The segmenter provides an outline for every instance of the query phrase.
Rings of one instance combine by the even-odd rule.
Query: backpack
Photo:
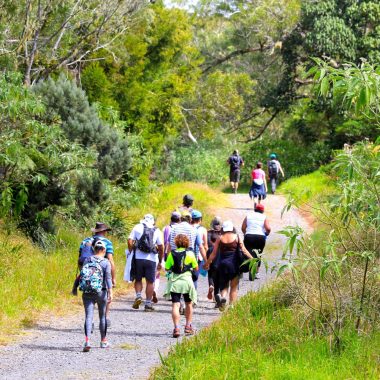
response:
[[[155,227],[153,228],[148,228],[144,223],[144,230],[142,235],[138,241],[137,242],[137,246],[136,246],[141,252],[148,253],[157,253],[157,251],[155,245],[153,241],[153,236],[156,229]]]
[[[84,293],[90,294],[94,294],[98,293],[102,290],[103,286],[103,270],[100,264],[100,262],[104,260],[104,258],[89,257],[84,264],[80,272],[79,281],[79,289]]]
[[[240,156],[236,155],[232,156],[231,155],[231,159],[230,161],[231,165],[231,169],[234,170],[239,170],[240,168]]]
[[[173,258],[173,262],[174,262],[172,269],[171,269],[173,273],[177,274],[181,274],[191,270],[191,264],[189,265],[185,265],[186,254],[187,252],[186,250],[182,251],[173,250],[171,253]]]
[[[96,242],[101,239],[98,237],[95,238],[91,237],[92,238],[87,238],[81,242],[80,254],[78,262],[79,265],[83,265],[86,259],[92,257],[94,253],[94,249],[93,248]]]
[[[275,160],[270,160],[268,164],[268,172],[269,176],[273,177],[277,176],[278,172],[278,166]]]

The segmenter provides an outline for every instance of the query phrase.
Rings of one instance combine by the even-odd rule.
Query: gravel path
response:
[[[160,297],[155,313],[146,313],[141,309],[136,311],[131,308],[134,293],[120,298],[113,302],[111,315],[112,325],[107,334],[112,347],[107,350],[94,347],[89,354],[81,352],[81,345],[83,341],[83,314],[47,321],[31,329],[23,340],[0,349],[0,379],[6,379],[146,379],[153,367],[159,365],[159,352],[165,354],[172,345],[176,344],[177,340],[171,338],[172,324],[170,312],[171,304]],[[282,220],[280,214],[286,200],[280,196],[269,196],[265,203],[266,210],[273,232],[268,239],[265,254],[269,263],[273,263],[281,256],[284,239],[282,235],[275,233],[285,226],[298,224],[305,228],[309,228],[306,222],[295,210],[287,213]],[[219,317],[220,313],[206,297],[207,291],[207,279],[202,277],[199,282],[199,303],[194,314],[194,325],[198,330],[206,326]],[[247,210],[253,205],[246,194],[230,195],[232,207],[218,210],[218,214],[224,219],[231,219],[239,230]],[[260,278],[253,283],[248,281],[247,274],[241,282],[240,296],[253,289],[257,290],[273,278],[274,274],[265,274],[263,270]],[[92,341],[97,346],[100,339],[98,331],[95,331]],[[165,286],[163,280],[159,291],[162,295]],[[99,322],[95,318],[95,326]]]

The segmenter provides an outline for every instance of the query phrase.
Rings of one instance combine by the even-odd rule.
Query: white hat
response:
[[[146,214],[142,220],[141,219],[140,223],[146,225],[146,227],[151,228],[155,227],[154,226],[154,219],[153,215],[149,214]]]
[[[232,221],[228,220],[223,222],[222,227],[223,232],[232,232],[234,228]]]

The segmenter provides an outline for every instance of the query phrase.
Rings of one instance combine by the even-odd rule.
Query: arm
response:
[[[250,259],[253,259],[252,255],[249,252],[244,245],[242,241],[241,242],[239,238],[239,244],[242,251],[245,256]]]
[[[162,262],[164,254],[164,245],[162,244],[161,244],[157,245],[157,246],[159,258],[159,262],[157,268],[157,270],[161,270],[162,268]]]
[[[115,265],[114,261],[113,254],[110,253],[106,255],[106,257],[109,261],[111,266],[111,270],[112,282],[113,286],[116,286],[116,272]]]
[[[247,217],[245,217],[245,219],[243,221],[241,229],[244,235],[246,233],[247,225]]]
[[[208,250],[208,244],[207,231],[208,230],[204,229],[203,238],[203,246],[205,251],[207,252]]]
[[[285,176],[284,172],[280,163],[278,162],[279,167],[279,171],[281,172],[283,179]]]
[[[267,219],[267,217],[264,222],[264,228],[266,231],[267,235],[269,235],[271,231],[271,228]]]
[[[265,191],[268,192],[267,181],[265,171],[264,173],[264,181]]]
[[[107,294],[108,302],[111,302],[113,297],[113,293],[112,286],[113,285],[112,280],[112,276],[111,271],[112,271],[110,262],[102,261],[105,262],[106,262],[105,273],[105,283],[107,290]]]
[[[134,240],[130,238],[128,240],[128,249],[131,253],[133,249],[134,248],[135,240]]]
[[[206,262],[207,258],[205,247],[202,245],[201,244],[199,248],[200,252],[200,253],[204,261]]]
[[[207,260],[205,265],[204,266],[204,267],[206,270],[210,267],[209,266],[215,258],[217,254],[219,246],[220,238],[215,242],[213,249],[213,250],[211,254]]]

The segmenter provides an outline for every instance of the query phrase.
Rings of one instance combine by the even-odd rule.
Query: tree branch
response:
[[[272,115],[265,123],[261,128],[257,134],[255,136],[244,141],[246,143],[254,141],[260,138],[265,131],[280,112],[279,110],[276,110]]]

